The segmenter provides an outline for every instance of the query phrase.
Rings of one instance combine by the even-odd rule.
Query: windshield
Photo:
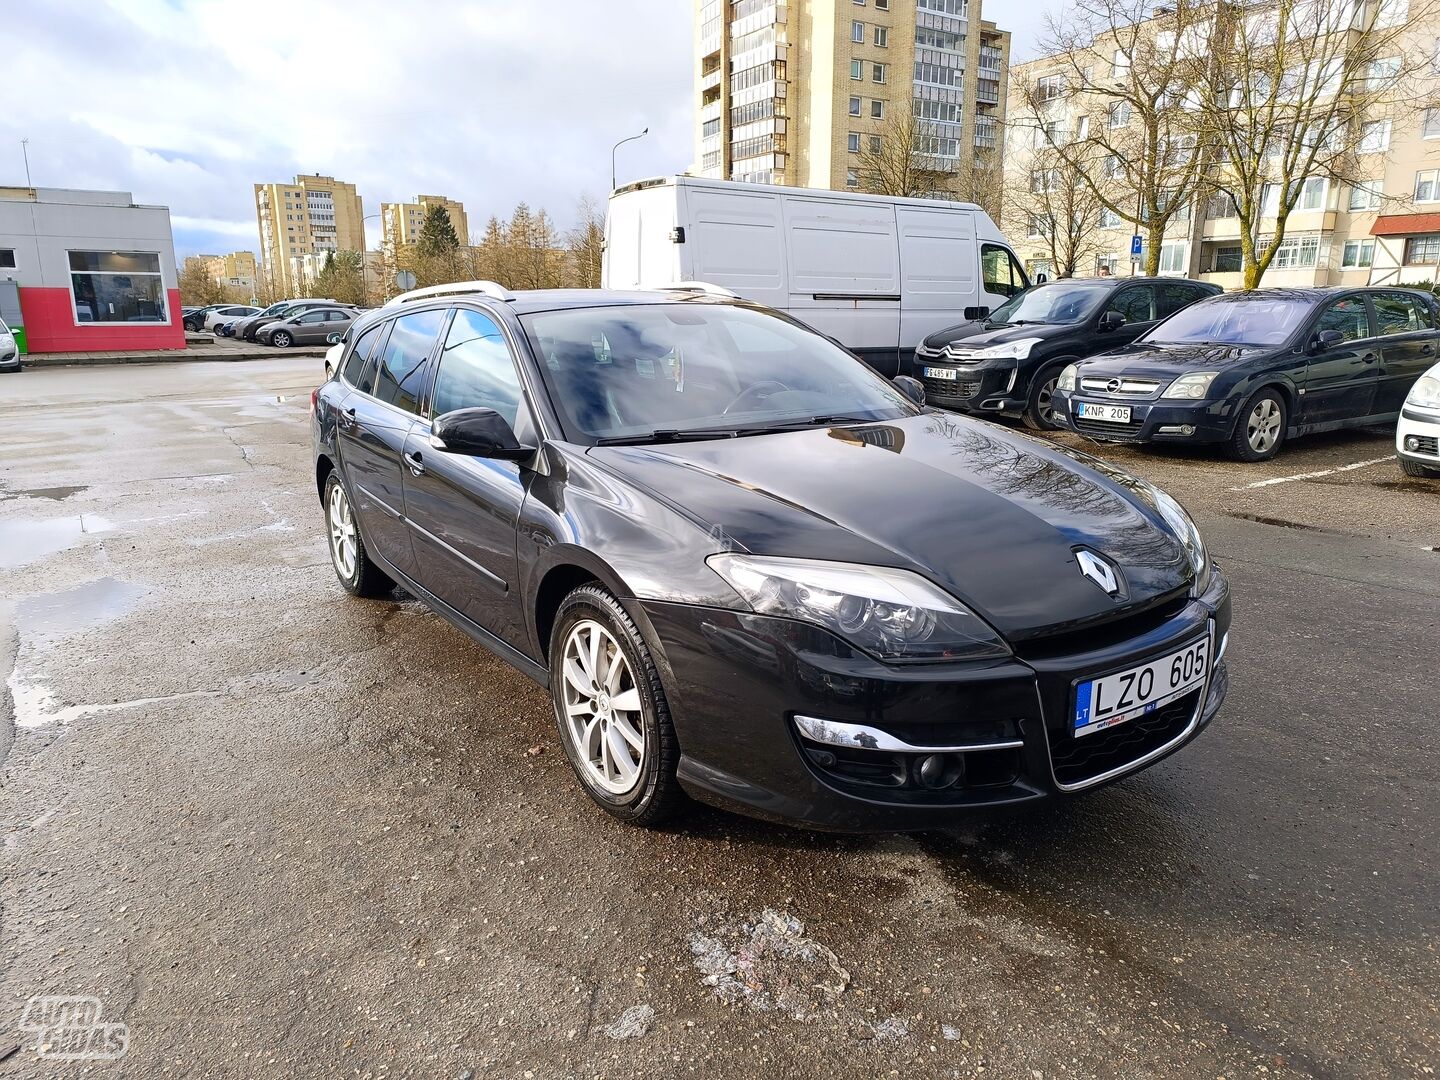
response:
[[[917,408],[891,384],[831,341],[773,314],[730,305],[674,303],[555,311],[520,318],[543,365],[544,376],[570,435],[578,441],[642,441],[648,438],[702,438],[719,432],[744,434],[798,424],[892,419],[916,414]]]
[[[1110,290],[1072,282],[1056,282],[1035,286],[1018,294],[996,309],[988,318],[989,323],[1009,323],[1070,324],[1079,323],[1095,312],[1110,294]]]
[[[1289,299],[1269,299],[1251,294],[1240,298],[1218,298],[1197,303],[1178,312],[1142,338],[1149,343],[1176,344],[1277,345],[1285,343],[1312,308],[1311,302]]]

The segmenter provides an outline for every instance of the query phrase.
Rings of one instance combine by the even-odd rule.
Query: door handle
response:
[[[1428,342],[1422,345],[1421,350],[1422,354],[1433,354],[1435,350],[1435,344]]]
[[[1371,352],[1365,354],[1361,357],[1361,361],[1366,364],[1376,363],[1378,357],[1376,353]]]
[[[408,452],[403,455],[412,475],[417,476],[423,475],[425,470],[422,455],[419,451]]]
[[[356,425],[357,412],[355,408],[351,407],[341,411],[338,422],[340,426],[348,429]]]

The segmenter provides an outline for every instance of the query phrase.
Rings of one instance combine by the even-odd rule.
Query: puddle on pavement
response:
[[[106,577],[67,590],[29,596],[20,602],[16,611],[16,623],[21,634],[39,644],[51,642],[130,613],[147,590],[143,587],[111,577]]]
[[[106,519],[92,513],[40,521],[28,520],[0,521],[0,568],[12,568],[27,565],[70,548],[87,535],[112,531],[114,525]]]
[[[41,488],[8,490],[0,486],[0,501],[11,499],[20,498],[55,501],[63,501],[80,492],[88,489],[82,485],[75,486],[60,486]]]

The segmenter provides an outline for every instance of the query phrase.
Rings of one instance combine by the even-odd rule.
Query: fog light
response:
[[[1157,434],[1162,435],[1176,435],[1188,437],[1194,435],[1197,429],[1194,425],[1163,425],[1157,429]]]
[[[1413,452],[1418,450],[1420,443],[1418,437],[1411,435],[1406,437],[1404,445],[1406,450]]]
[[[916,775],[920,784],[927,789],[936,790],[951,786],[960,778],[961,770],[959,758],[938,754],[931,754],[922,758],[916,768]]]

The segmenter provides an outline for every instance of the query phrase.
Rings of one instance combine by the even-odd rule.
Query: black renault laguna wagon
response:
[[[410,292],[356,322],[337,371],[312,397],[315,476],[335,571],[351,594],[377,596],[398,584],[550,691],[561,742],[586,793],[615,816],[641,825],[659,822],[689,796],[756,815],[847,830],[930,828],[971,813],[1089,789],[1142,769],[1187,743],[1215,716],[1225,694],[1229,591],[1187,513],[1162,491],[1083,455],[918,405],[915,380],[887,381],[832,342],[776,312],[705,288],[660,293],[583,291],[511,293],[489,282]]]

